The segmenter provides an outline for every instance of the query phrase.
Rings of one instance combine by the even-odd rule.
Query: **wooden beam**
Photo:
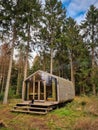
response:
[[[38,81],[38,100],[40,100],[40,81]]]
[[[56,81],[52,80],[52,97],[55,102],[56,99],[56,95],[55,86],[55,82]]]
[[[46,102],[46,81],[43,81],[44,87],[44,99]]]
[[[29,83],[28,81],[27,88],[27,100],[29,100]]]
[[[33,99],[35,99],[35,76],[33,76]]]

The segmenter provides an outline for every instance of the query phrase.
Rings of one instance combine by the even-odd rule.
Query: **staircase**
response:
[[[15,105],[11,111],[14,112],[20,112],[24,113],[37,114],[41,114],[45,115],[46,114],[50,111],[54,109],[54,106],[46,106],[48,105],[44,106],[46,105],[31,104],[23,104],[19,103],[21,104],[16,104],[16,107]]]

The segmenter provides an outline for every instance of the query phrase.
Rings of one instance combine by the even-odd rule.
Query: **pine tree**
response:
[[[81,29],[83,29],[83,36],[85,40],[88,47],[89,53],[90,51],[92,66],[91,78],[92,84],[92,90],[94,95],[96,94],[96,90],[95,77],[95,72],[96,56],[96,48],[98,45],[98,9],[92,5],[91,5],[86,15],[86,18],[83,22],[81,26]]]
[[[63,8],[62,7],[62,3],[57,1],[58,0],[45,0],[44,10],[42,22],[41,37],[43,39],[44,43],[49,51],[50,51],[50,73],[54,72],[53,71],[53,61],[54,51],[56,47],[57,39],[59,37],[58,32],[60,30],[62,30],[62,28],[64,21],[66,17],[65,13],[65,9]]]
[[[71,81],[73,82],[74,88],[75,86],[75,77],[77,66],[79,62],[79,55],[80,57],[83,50],[82,42],[82,38],[79,33],[80,29],[79,31],[79,26],[77,25],[75,20],[69,17],[66,22],[66,24],[64,30],[63,38],[65,39],[65,43],[63,43],[67,48],[67,54],[69,59],[70,69],[71,72],[70,73]]]
[[[15,1],[14,0],[10,1],[11,0],[5,1],[2,0],[0,4],[1,4],[1,12],[2,18],[3,18],[1,22],[2,30],[6,32],[6,36],[8,35],[11,51],[10,49],[10,56],[9,67],[8,72],[6,85],[5,90],[4,96],[3,103],[6,104],[8,99],[8,94],[10,82],[11,76],[12,65],[14,50],[16,38],[17,29],[16,28],[18,24],[17,19],[18,14],[17,9],[18,11],[19,0]]]
[[[38,28],[39,24],[39,18],[41,15],[41,5],[39,1],[40,0],[22,0],[21,3],[21,17],[22,21],[20,22],[22,23],[21,26],[22,24],[21,28],[20,26],[21,30],[19,33],[22,37],[23,41],[25,42],[26,48],[25,62],[24,71],[24,80],[25,80],[27,76],[28,64],[28,58],[29,54],[31,51],[31,49],[32,51],[31,46],[33,49],[36,42],[35,33]],[[23,81],[22,94],[22,98],[24,101],[25,85]]]

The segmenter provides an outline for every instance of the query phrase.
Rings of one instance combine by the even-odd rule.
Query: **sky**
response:
[[[69,17],[69,16],[73,18],[77,21],[78,25],[81,21],[82,20],[84,20],[87,12],[90,6],[90,5],[94,4],[93,5],[98,8],[98,0],[61,0],[67,11],[67,17]]]

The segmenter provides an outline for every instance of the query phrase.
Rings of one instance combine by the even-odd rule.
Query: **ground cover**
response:
[[[2,105],[4,104],[0,103],[0,120],[1,124],[0,126],[0,130],[98,130],[98,97],[90,96],[91,97],[83,96],[81,97],[75,97],[75,98],[71,103],[67,103],[64,107],[60,108],[57,109],[51,112],[46,115],[39,115],[29,114],[15,113],[10,112],[10,111],[14,105],[18,102],[20,102],[20,98],[19,100],[16,99],[10,100],[8,105]]]

